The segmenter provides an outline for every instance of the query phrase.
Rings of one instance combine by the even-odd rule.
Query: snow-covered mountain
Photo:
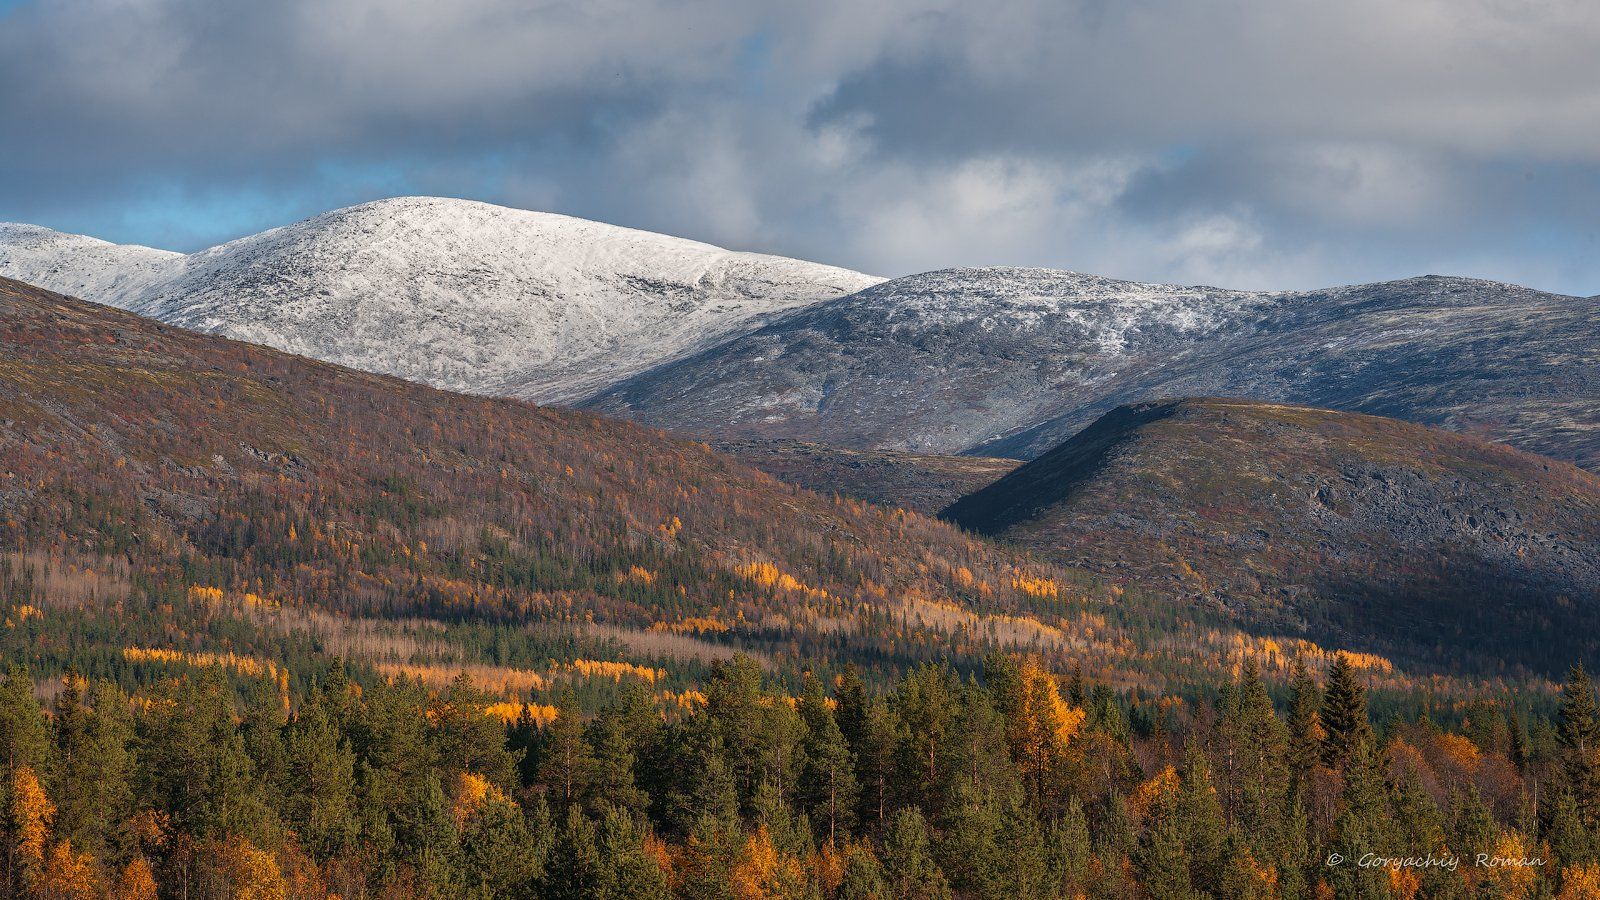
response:
[[[117,245],[90,237],[59,232],[38,226],[14,223],[0,223],[0,275],[66,294],[94,300],[107,305],[126,307],[156,286],[175,277],[181,269],[185,258],[183,254],[134,245]]]
[[[386,200],[335,211],[189,255],[117,245],[29,226],[0,225],[0,275],[123,308],[173,324],[453,389],[555,402],[577,398],[644,369],[701,348],[764,316],[851,293],[882,280],[839,268],[760,254],[733,252],[702,243],[562,216],[458,200],[416,197]]]
[[[1298,403],[1387,416],[1474,433],[1594,468],[1600,467],[1600,303],[1491,282],[1432,277],[1304,293],[1258,293],[1140,284],[1050,270],[989,268],[939,271],[888,281],[853,295],[805,307],[683,359],[662,365],[597,394],[585,404],[601,412],[719,438],[792,438],[855,448],[1032,458],[1050,449],[1114,406],[1169,397],[1224,396]]]

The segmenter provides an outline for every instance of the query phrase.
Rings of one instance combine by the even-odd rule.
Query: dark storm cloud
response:
[[[0,217],[185,248],[375,196],[412,192],[447,194],[568,212],[740,246],[813,257],[888,274],[942,265],[1002,262],[1061,266],[1125,276],[1255,286],[1302,286],[1449,270],[1589,294],[1600,277],[1600,85],[1590,56],[1600,41],[1600,12],[1588,1],[1443,0],[1308,2],[1304,0],[911,2],[756,4],[734,0],[460,0],[448,4],[375,0],[48,0],[0,13]]]

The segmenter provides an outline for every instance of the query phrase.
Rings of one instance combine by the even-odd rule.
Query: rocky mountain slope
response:
[[[1552,672],[1591,650],[1600,620],[1600,476],[1550,459],[1448,432],[1379,417],[1248,401],[1199,399],[1119,407],[1050,452],[947,508],[943,516],[973,531],[1015,543],[1168,596],[1216,606],[1254,627],[1303,628],[1315,637],[1386,652],[1465,654],[1547,667]]]
[[[1039,455],[1118,404],[1175,396],[1220,395],[1309,404],[1390,416],[1487,437],[1591,467],[1600,466],[1600,305],[1588,300],[1470,279],[1431,277],[1313,292],[1269,294],[1137,284],[1058,271],[998,268],[949,270],[895,279],[846,297],[807,306],[715,346],[634,377],[589,399],[587,407],[665,427],[726,438],[792,438],[848,447],[1028,458]]]
[[[111,244],[26,226],[0,226],[0,274],[101,302],[168,322],[334,362],[454,389],[551,401],[576,397],[721,338],[761,316],[855,291],[881,280],[841,269],[777,257],[733,252],[696,242],[562,216],[456,200],[412,196],[342,209],[186,256]]]

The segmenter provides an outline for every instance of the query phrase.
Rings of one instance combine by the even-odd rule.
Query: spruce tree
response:
[[[1174,813],[1180,824],[1182,845],[1190,867],[1190,882],[1198,890],[1215,892],[1220,886],[1225,861],[1224,852],[1228,830],[1217,792],[1211,779],[1209,762],[1197,744],[1191,743],[1187,750],[1184,767],[1181,772]]]
[[[1365,688],[1358,678],[1354,666],[1347,655],[1341,652],[1336,657],[1329,671],[1327,684],[1319,717],[1325,734],[1322,744],[1322,762],[1330,767],[1337,767],[1344,762],[1358,745],[1372,738],[1372,731],[1367,709]]]
[[[1563,771],[1567,788],[1571,792],[1586,823],[1592,827],[1600,822],[1600,715],[1597,711],[1593,685],[1583,666],[1580,662],[1572,667],[1563,686],[1559,711],[1557,737],[1563,752]]]
[[[1302,659],[1296,657],[1293,664],[1287,725],[1288,741],[1287,768],[1296,789],[1308,782],[1310,774],[1321,758],[1321,739],[1318,712],[1322,703],[1322,694]]]
[[[1392,855],[1401,849],[1387,793],[1381,757],[1371,737],[1365,737],[1351,750],[1344,767],[1343,809],[1333,825],[1333,851],[1343,858],[1344,864],[1332,867],[1328,874],[1339,898],[1388,897],[1388,880],[1386,871],[1380,868],[1361,867],[1357,863],[1364,854]]]

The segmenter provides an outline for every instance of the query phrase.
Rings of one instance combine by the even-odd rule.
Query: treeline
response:
[[[68,677],[46,705],[25,670],[13,667],[0,685],[4,895],[21,898],[545,897],[550,898],[951,898],[1592,897],[1600,888],[1600,715],[1587,674],[1574,668],[1555,720],[1532,720],[1482,702],[1452,731],[1425,719],[1372,725],[1359,671],[1340,655],[1320,685],[1302,666],[1280,710],[1252,660],[1201,709],[1173,703],[1135,717],[1107,686],[1052,675],[1033,657],[993,654],[979,676],[962,678],[940,665],[920,666],[881,694],[848,671],[828,685],[807,677],[798,698],[774,688],[748,657],[716,665],[704,685],[704,703],[667,718],[639,684],[587,719],[569,694],[547,724],[525,717],[507,726],[487,712],[494,699],[463,678],[442,692],[405,680],[360,687],[337,665],[292,707],[268,679],[242,701],[219,674],[201,672],[130,696],[113,684]]]

